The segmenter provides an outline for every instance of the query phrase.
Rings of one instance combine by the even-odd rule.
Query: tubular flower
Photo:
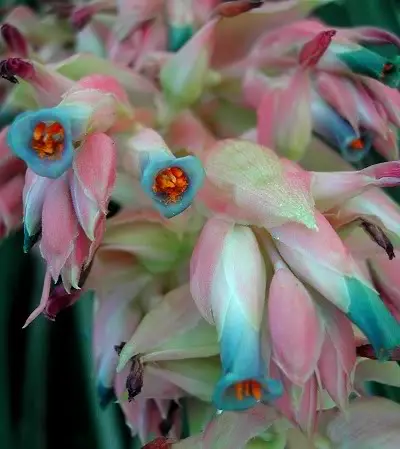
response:
[[[248,409],[260,401],[270,401],[282,394],[282,387],[279,381],[267,377],[266,362],[262,359],[260,331],[263,311],[266,279],[265,266],[255,237],[250,229],[217,219],[211,219],[204,227],[191,261],[191,289],[193,297],[205,317],[217,327],[220,343],[221,359],[224,375],[216,385],[213,398],[215,406],[222,410],[237,410]],[[236,259],[235,254],[240,254],[240,259]]]
[[[160,135],[150,129],[142,129],[126,142],[127,151],[124,156],[125,169],[140,179],[141,186],[146,194],[151,198],[154,205],[166,218],[171,218],[181,213],[190,206],[198,191],[202,186],[204,178],[204,170],[200,161],[197,157],[191,155],[180,158],[176,157],[170,150]]]
[[[126,96],[122,89],[112,77],[94,76],[83,79],[64,94],[59,90],[62,86],[58,86],[58,95],[62,101],[56,107],[26,112],[19,115],[10,126],[7,139],[8,143],[14,154],[25,161],[30,169],[40,176],[51,178],[58,178],[71,167],[74,157],[85,144],[85,140],[90,133],[110,131],[117,119],[119,110],[123,107],[122,102],[127,101]],[[36,69],[33,77],[38,78]],[[39,84],[40,88],[45,89],[44,85]],[[45,80],[39,77],[41,83]]]
[[[266,32],[254,46],[244,65],[234,70],[236,77],[243,72],[244,101],[258,111],[259,142],[272,147],[285,156],[299,160],[307,149],[311,130],[333,147],[339,149],[345,159],[353,162],[362,160],[373,144],[384,157],[396,159],[398,154],[396,129],[399,125],[399,94],[396,88],[399,82],[399,69],[397,61],[389,61],[375,53],[360,46],[359,41],[400,44],[396,37],[387,32],[371,28],[329,30],[325,25],[315,20],[307,20],[291,24],[280,29]],[[266,76],[272,69],[276,76]],[[295,108],[287,108],[288,103],[295,104]]]
[[[88,267],[103,235],[108,202],[115,179],[115,147],[113,142],[105,133],[95,133],[86,138],[84,144],[74,161],[73,167],[59,178],[54,180],[37,175],[28,169],[24,189],[24,229],[25,235],[24,248],[26,252],[39,240],[40,251],[47,264],[48,275],[45,282],[50,282],[50,276],[56,282],[60,276],[67,291],[71,288],[79,289],[79,282],[82,271]],[[45,308],[47,298],[43,295],[39,308],[28,319],[27,324]],[[60,222],[64,223],[61,230],[59,226]]]

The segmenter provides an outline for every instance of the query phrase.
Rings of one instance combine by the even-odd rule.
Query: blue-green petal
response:
[[[372,147],[372,135],[367,130],[361,129],[358,135],[352,127],[349,122],[344,119],[330,106],[323,99],[317,98],[312,101],[311,108],[313,123],[313,130],[316,135],[330,146],[339,150],[345,160],[352,162],[358,162],[364,159],[370,151]],[[351,147],[352,142],[360,138],[364,146],[358,150]]]
[[[161,214],[167,218],[171,218],[178,215],[188,208],[192,203],[197,193],[202,186],[204,181],[205,175],[204,169],[200,160],[194,156],[186,156],[181,158],[177,158],[160,155],[160,156],[149,159],[142,162],[142,170],[141,185],[144,191],[153,201],[154,206],[158,209]],[[172,203],[168,203],[163,196],[153,191],[153,186],[155,178],[159,172],[170,167],[177,167],[183,170],[188,178],[189,182],[188,188],[177,202]]]
[[[220,344],[220,353],[223,375],[216,385],[213,396],[213,401],[216,408],[220,410],[245,410],[252,407],[258,402],[257,399],[251,396],[245,396],[242,398],[237,398],[235,392],[235,385],[241,382],[248,380],[256,381],[261,385],[262,391],[262,396],[260,401],[264,403],[273,401],[283,394],[283,386],[280,380],[269,378],[267,372],[266,365],[261,353],[261,341],[260,332],[252,325],[241,314],[231,313],[227,313],[219,336]]]
[[[74,151],[73,138],[71,128],[70,114],[71,110],[64,110],[64,108],[49,108],[36,111],[25,112],[19,115],[10,126],[7,135],[7,143],[14,155],[23,160],[31,170],[40,176],[54,179],[59,177],[71,167],[74,155]],[[36,151],[32,149],[31,144],[32,135],[35,128],[39,122],[58,122],[64,129],[64,148],[60,158],[55,160],[40,158]]]
[[[395,348],[400,345],[400,324],[386,307],[377,293],[366,285],[355,278],[346,278],[346,285],[351,299],[349,309],[347,315],[352,322],[364,333],[375,350],[377,357],[381,360],[387,359],[389,355],[388,351]]]

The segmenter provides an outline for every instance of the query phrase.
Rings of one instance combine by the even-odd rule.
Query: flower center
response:
[[[31,145],[33,149],[38,155],[40,158],[53,159],[59,159],[64,148],[64,137],[65,135],[63,126],[57,122],[45,123],[47,122],[38,122],[33,131]]]
[[[166,202],[177,202],[185,191],[186,191],[189,185],[189,181],[187,176],[183,170],[177,167],[170,167],[163,170],[159,172],[155,178],[153,186],[153,192],[164,195],[166,199]]]
[[[364,143],[362,139],[361,138],[357,138],[357,139],[352,140],[349,145],[351,149],[356,150],[363,150],[364,146]]]
[[[235,393],[237,400],[242,401],[246,397],[252,396],[254,398],[258,401],[262,398],[262,388],[260,383],[256,381],[252,380],[247,380],[242,382],[235,384],[234,389],[235,387]]]

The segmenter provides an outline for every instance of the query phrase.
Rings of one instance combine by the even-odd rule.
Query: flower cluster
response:
[[[104,407],[117,398],[133,436],[138,436],[145,448],[247,448],[270,447],[350,449],[398,448],[400,437],[400,406],[387,400],[369,397],[365,382],[372,380],[400,386],[400,289],[397,268],[400,262],[400,207],[381,189],[400,186],[397,134],[400,126],[400,64],[365,48],[362,43],[390,44],[400,48],[400,40],[388,32],[370,27],[334,30],[307,15],[326,0],[263,1],[175,0],[95,0],[84,6],[50,10],[46,24],[24,7],[12,10],[1,28],[6,46],[0,75],[8,81],[4,104],[11,110],[24,110],[0,136],[0,236],[23,222],[25,251],[38,248],[46,266],[42,299],[25,324],[29,324],[41,313],[51,319],[78,300],[82,291],[95,291],[93,345],[99,400]],[[348,162],[360,163],[373,147],[386,161],[356,170]],[[185,412],[191,436],[181,440]],[[111,200],[120,207],[115,217],[109,215]],[[54,41],[50,24],[58,30]]]

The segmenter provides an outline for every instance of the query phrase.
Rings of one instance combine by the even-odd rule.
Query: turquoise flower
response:
[[[156,152],[154,157],[149,157],[142,162],[142,167],[141,185],[146,194],[153,200],[155,206],[164,217],[170,218],[180,214],[191,205],[199,189],[202,187],[205,176],[204,169],[200,160],[194,156],[187,156],[180,158],[176,158],[161,152]]]
[[[74,155],[74,138],[77,134],[77,130],[72,115],[74,110],[69,107],[55,107],[41,110],[24,112],[17,117],[9,128],[7,136],[7,143],[13,153],[19,158],[23,160],[31,170],[40,176],[54,179],[59,177],[71,167]]]
[[[382,56],[377,53],[362,47],[359,49],[353,51],[337,45],[332,47],[332,51],[337,50],[335,53],[338,59],[348,67],[353,73],[366,76],[380,81],[392,88],[398,88],[400,81],[400,70],[398,62],[398,59],[391,60]]]
[[[368,154],[372,146],[372,135],[367,130],[361,129],[358,134],[347,121],[340,116],[336,111],[320,98],[314,98],[311,107],[313,123],[313,131],[324,141],[332,147],[339,149],[344,159],[350,162],[359,162]]]
[[[267,377],[266,366],[261,354],[259,330],[250,325],[245,319],[240,319],[240,314],[230,313],[226,317],[220,337],[220,351],[221,361],[224,372],[223,376],[216,385],[213,396],[213,402],[217,409],[228,411],[237,411],[249,409],[260,402],[271,402],[283,395],[283,384],[278,380]]]

